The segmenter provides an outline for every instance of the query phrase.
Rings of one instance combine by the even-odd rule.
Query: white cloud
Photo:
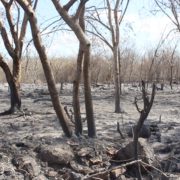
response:
[[[166,36],[170,30],[174,28],[174,27],[170,21],[166,16],[160,15],[152,16],[154,15],[148,16],[144,16],[132,13],[130,13],[126,15],[124,21],[124,25],[127,23],[131,24],[133,31],[130,31],[130,37],[133,39],[136,46],[138,50],[143,51],[153,47],[157,45],[163,34]],[[126,32],[123,32],[124,36]]]

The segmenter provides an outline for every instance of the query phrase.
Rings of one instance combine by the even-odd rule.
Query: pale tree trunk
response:
[[[122,81],[121,68],[121,61],[120,52],[120,48],[118,48],[118,58],[119,72],[119,82],[120,96],[122,93]]]
[[[119,113],[121,112],[120,103],[120,86],[119,73],[118,58],[118,48],[116,47],[115,46],[113,51],[114,61],[114,77],[115,93],[115,113]]]
[[[89,73],[90,53],[90,48],[91,44],[84,31],[80,24],[80,16],[84,15],[84,13],[82,13],[84,10],[86,1],[81,1],[74,16],[70,16],[68,13],[68,11],[73,5],[77,0],[72,0],[68,1],[68,3],[62,7],[59,0],[52,0],[53,3],[55,7],[59,14],[62,18],[72,30],[74,32],[80,43],[81,48],[82,46],[82,50],[84,53],[84,65],[83,69],[84,81],[84,86],[85,104],[86,112],[88,131],[88,136],[91,137],[95,137],[96,135],[96,130],[94,116],[93,110],[93,106],[91,94],[90,80]]]
[[[65,112],[60,102],[58,92],[56,88],[54,77],[51,70],[50,65],[48,61],[46,53],[45,48],[42,44],[40,36],[40,33],[37,24],[37,19],[34,12],[33,8],[29,4],[27,0],[16,0],[20,5],[26,13],[29,18],[33,40],[35,47],[39,55],[43,68],[47,82],[48,87],[50,94],[53,106],[58,118],[64,132],[67,137],[71,137],[72,135],[71,125],[70,121],[65,113]]]
[[[107,5],[108,9],[108,20],[111,34],[112,42],[113,59],[114,67],[114,77],[115,95],[115,113],[119,113],[121,112],[120,103],[120,88],[119,71],[118,56],[119,38],[119,26],[118,13],[118,9],[120,2],[120,0],[117,0],[115,6],[114,10],[114,14],[113,18],[114,18],[115,23],[113,26],[112,17],[112,10],[111,5],[109,0],[106,0]]]
[[[120,37],[119,33],[120,33],[119,27],[124,17],[128,7],[129,3],[130,0],[122,1],[124,0],[118,0],[112,1],[108,0],[104,0],[105,7],[104,7],[103,11],[107,11],[108,24],[106,21],[103,21],[104,17],[101,17],[101,14],[99,9],[93,6],[94,11],[89,11],[90,14],[87,19],[88,22],[91,26],[93,30],[88,30],[88,32],[94,35],[104,42],[107,46],[111,49],[113,57],[113,66],[114,66],[113,70],[114,70],[113,74],[115,90],[114,89],[115,105],[115,110],[116,114],[121,112],[120,103],[121,83],[120,64],[120,54],[118,58],[117,51],[117,47],[119,47],[120,41],[119,42]],[[110,36],[106,37],[106,33],[100,31],[103,29],[109,31],[109,35],[111,36],[111,40],[109,42],[109,37]],[[110,6],[114,5],[114,7]],[[122,7],[120,10],[120,6]],[[118,63],[117,57],[119,61]],[[98,23],[98,25],[95,24]]]

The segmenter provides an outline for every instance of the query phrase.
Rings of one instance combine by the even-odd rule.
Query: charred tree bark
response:
[[[134,129],[134,139],[133,137],[134,145],[134,156],[135,160],[138,160],[138,142],[139,134],[144,123],[144,122],[147,118],[150,111],[152,107],[155,95],[155,91],[156,87],[154,83],[153,86],[150,101],[146,91],[145,83],[146,82],[142,81],[142,93],[143,105],[144,105],[142,110],[140,110],[140,108],[138,106],[137,102],[137,98],[135,98],[135,105],[137,110],[140,114],[140,117],[137,124]],[[141,177],[140,168],[138,165],[138,169],[137,174],[139,180],[143,179]]]
[[[170,65],[170,82],[169,82],[171,90],[173,89],[173,65]]]
[[[121,59],[120,52],[120,48],[118,48],[118,58],[119,72],[119,90],[120,88],[119,92],[120,90],[120,95],[122,95],[122,82],[121,69]]]
[[[118,47],[114,47],[113,50],[114,48],[113,52],[114,58],[114,64],[113,62],[114,66],[114,77],[115,93],[115,113],[119,113],[121,112],[120,103],[120,84],[119,75],[118,60]]]
[[[91,85],[89,72],[90,60],[90,45],[89,45],[84,53],[84,64],[83,68],[84,80],[84,88],[85,102],[86,114],[87,118],[88,132],[88,136],[93,138],[94,137],[96,136],[96,129],[94,117],[93,108],[92,98],[91,94],[91,90],[90,83]]]
[[[8,64],[4,64],[4,61],[2,61],[2,68],[5,67],[4,71],[8,70],[5,73],[7,78],[8,75],[7,81],[9,85],[11,94],[11,106],[10,110],[6,111],[6,113],[13,113],[16,109],[20,109],[21,107],[20,91],[21,71],[21,59],[23,44],[24,37],[25,37],[28,19],[27,18],[26,13],[23,14],[23,18],[22,23],[19,22],[21,18],[20,13],[19,7],[17,5],[16,7],[18,10],[16,23],[12,14],[12,8],[14,1],[9,1],[1,0],[2,5],[4,6],[6,18],[7,22],[9,26],[9,30],[7,30],[3,23],[1,19],[0,20],[0,30],[2,39],[5,47],[8,53],[12,59],[13,61],[13,69],[12,74],[9,70]],[[37,0],[36,1],[34,7],[35,9],[37,2]],[[9,34],[12,40],[12,42],[9,37],[9,36]],[[27,1],[31,4],[30,0]],[[21,28],[20,26],[21,23]],[[10,33],[7,32],[9,31]]]
[[[78,136],[82,134],[82,122],[80,109],[79,94],[79,88],[81,77],[82,67],[82,63],[84,54],[81,48],[81,46],[79,46],[79,50],[78,55],[77,62],[76,79],[74,80],[73,87],[73,107],[74,111],[75,127],[75,134]]]
[[[41,40],[40,35],[39,29],[37,25],[37,19],[34,12],[33,8],[29,4],[27,0],[16,0],[20,5],[26,13],[29,18],[33,40],[35,47],[38,53],[42,64],[46,79],[52,102],[53,106],[58,118],[63,130],[63,131],[67,137],[71,137],[72,135],[71,125],[70,121],[67,116],[61,104],[59,99],[59,95],[55,85],[55,82],[54,77],[51,70],[46,53],[45,48],[42,44]]]
[[[68,2],[65,6],[62,7],[59,0],[52,0],[52,2],[54,5],[59,14],[62,18],[72,30],[75,34],[80,43],[80,47],[81,46],[84,53],[84,65],[83,69],[84,83],[84,87],[85,103],[86,113],[88,129],[88,136],[91,137],[95,137],[96,135],[96,130],[94,117],[92,100],[91,93],[90,80],[89,73],[90,53],[90,42],[85,33],[83,29],[80,24],[80,18],[83,14],[84,17],[84,12],[85,4],[88,0],[81,1],[74,16],[70,16],[68,12],[68,11],[73,5],[77,0],[73,0]]]
[[[10,89],[10,97],[11,105],[10,109],[4,112],[0,113],[0,115],[6,115],[11,114],[15,112],[16,108],[19,110],[20,110],[21,106],[21,101],[20,97],[19,92],[17,89],[16,85],[14,81],[14,79],[9,68],[9,67],[6,62],[5,63],[1,55],[0,56],[0,66],[3,70],[5,74],[6,78],[7,81]]]
[[[82,47],[80,43],[79,45],[79,50],[77,60],[77,64],[76,75],[75,80],[73,84],[73,107],[74,111],[75,125],[75,133],[77,136],[82,135],[82,131],[83,131],[81,115],[80,109],[79,94],[79,87],[81,79],[82,68],[82,64],[84,56],[84,52]],[[80,13],[81,14],[79,18],[79,24],[83,31],[85,31],[85,29],[84,16],[85,10],[84,7]]]

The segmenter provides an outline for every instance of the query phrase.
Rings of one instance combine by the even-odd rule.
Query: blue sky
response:
[[[136,47],[137,51],[141,54],[143,54],[149,50],[156,47],[163,33],[167,34],[173,26],[170,22],[167,17],[160,13],[153,15],[151,11],[155,8],[152,0],[130,0],[129,7],[121,27],[121,39],[128,42],[130,46]],[[61,55],[70,56],[76,54],[78,46],[78,42],[76,38],[73,33],[61,33],[54,35],[54,39],[52,43],[49,44],[48,50],[49,54],[53,56],[57,56]],[[40,10],[38,16],[40,21],[48,17],[53,17],[57,15],[52,4],[49,0],[41,0],[39,6],[42,7],[37,10]],[[90,0],[87,5],[91,5],[91,3],[97,4],[95,0]],[[48,47],[48,42],[47,45]]]
[[[121,29],[121,40],[125,41],[130,46],[132,46],[141,54],[145,53],[147,50],[157,46],[157,44],[163,32],[166,30],[166,33],[173,27],[168,19],[164,15],[160,13],[153,15],[150,11],[154,8],[152,0],[130,0],[130,4],[127,12],[122,24]],[[42,36],[43,42],[46,47],[48,55],[53,57],[64,56],[73,56],[77,54],[78,46],[78,42],[74,34],[69,32],[61,32],[52,35],[46,36]],[[41,28],[44,27],[51,22],[46,20],[53,18],[53,20],[58,20],[59,16],[50,0],[39,0],[37,11],[38,23]],[[98,0],[89,0],[87,5],[91,5],[91,3],[97,4]],[[34,53],[30,48],[29,52],[32,52],[32,56]],[[31,39],[30,32],[28,35],[29,39]]]
[[[169,32],[174,27],[170,21],[163,13],[159,12],[155,14],[151,11],[155,9],[156,9],[153,0],[131,0],[131,2],[124,20],[124,23],[128,22],[130,23],[133,30],[130,34],[130,40],[132,40],[139,53],[141,54],[145,53],[148,50],[156,47],[160,40],[162,35],[166,36]],[[166,41],[166,44],[169,44],[169,41],[171,41],[172,45],[176,42],[176,36],[179,34],[176,35],[172,34],[170,38]]]

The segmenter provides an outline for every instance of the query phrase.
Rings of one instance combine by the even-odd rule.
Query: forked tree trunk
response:
[[[90,42],[85,33],[79,22],[80,18],[80,16],[82,16],[85,6],[85,3],[88,1],[81,1],[74,16],[70,16],[68,13],[68,11],[76,1],[77,0],[70,1],[65,5],[62,8],[60,1],[56,0],[52,0],[52,2],[54,5],[59,14],[62,18],[73,31],[78,39],[84,53],[84,64],[83,68],[84,86],[85,104],[87,121],[88,131],[88,136],[91,137],[95,137],[96,135],[96,129],[95,124],[93,111],[93,107],[91,93],[90,80],[89,73],[90,53]]]
[[[58,92],[56,88],[54,77],[51,70],[46,53],[45,48],[42,44],[40,36],[40,33],[37,24],[37,19],[36,17],[33,9],[29,4],[27,0],[16,0],[24,10],[29,18],[33,40],[35,47],[39,55],[43,68],[47,83],[51,98],[53,106],[58,118],[64,132],[67,137],[71,137],[72,135],[71,125],[70,121],[65,113],[65,112],[60,102]]]
[[[6,78],[7,81],[10,89],[10,97],[11,105],[10,109],[0,114],[3,115],[14,113],[14,111],[17,109],[15,108],[20,109],[21,107],[21,101],[18,89],[17,88],[12,75],[10,70],[6,62],[4,62],[2,57],[0,54],[0,66],[3,70],[5,74]]]
[[[12,11],[14,2],[12,1],[1,0],[2,5],[4,6],[5,10],[6,19],[8,26],[3,26],[7,23],[3,23],[2,19],[0,17],[0,26],[1,36],[5,47],[8,53],[12,59],[13,61],[13,72],[11,73],[8,66],[2,62],[2,67],[5,67],[5,72],[10,89],[11,95],[11,109],[5,113],[9,114],[8,113],[13,113],[16,109],[16,108],[20,109],[21,107],[20,91],[21,69],[21,58],[23,46],[23,43],[26,32],[27,24],[28,20],[26,15],[24,12],[24,16],[21,22],[22,23],[19,23],[21,18],[20,11],[17,11],[17,18],[12,18],[13,14]],[[34,8],[36,8],[37,2],[38,0],[34,3]],[[8,27],[10,28],[7,32],[6,28]],[[31,4],[31,0],[27,1]]]
[[[145,121],[147,118],[152,107],[154,100],[156,87],[154,83],[152,89],[151,97],[149,98],[147,94],[146,87],[144,86],[146,86],[144,81],[142,81],[142,94],[143,104],[143,108],[141,111],[137,103],[137,98],[135,98],[135,103],[134,101],[137,110],[140,114],[140,117],[136,126],[134,129],[134,135],[133,139],[134,145],[134,156],[135,160],[138,160],[138,142],[139,134]],[[136,171],[138,179],[139,180],[141,180],[142,179],[140,171],[140,165],[137,166],[138,170]]]

